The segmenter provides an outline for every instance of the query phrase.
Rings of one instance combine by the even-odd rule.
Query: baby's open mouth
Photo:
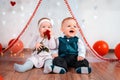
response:
[[[68,31],[71,33],[74,33],[74,31],[72,30]]]

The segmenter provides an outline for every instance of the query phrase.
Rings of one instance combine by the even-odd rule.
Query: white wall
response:
[[[120,0],[68,0],[70,5],[71,5],[73,11],[84,33],[87,40],[91,46],[98,40],[103,40],[107,42],[110,48],[114,48],[120,41],[119,34],[120,26],[119,22],[120,18]],[[11,0],[0,0],[0,44],[1,42],[3,46],[6,47],[10,39],[17,37],[27,23],[39,0],[15,0],[16,3],[15,6],[11,6],[10,1]],[[23,42],[25,47],[29,47],[29,43],[30,44],[32,39],[36,33],[37,29],[37,21],[42,17],[48,17],[54,20],[54,29],[55,35],[59,36],[61,33],[59,29],[60,28],[61,20],[66,17],[71,16],[63,0],[43,0],[37,12],[25,32],[20,38]]]
[[[79,12],[80,16],[79,14],[81,20],[84,25],[84,28],[83,29],[88,41],[90,45],[92,45],[96,42],[95,41],[99,40],[103,40],[107,42],[110,48],[115,48],[115,46],[119,43],[120,43],[119,33],[120,27],[118,26],[120,26],[119,22],[120,18],[120,1],[118,0],[79,0],[79,6],[78,4],[79,8]]]

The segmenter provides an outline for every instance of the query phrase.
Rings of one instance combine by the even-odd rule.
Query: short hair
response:
[[[62,28],[63,23],[67,20],[76,20],[72,17],[66,17],[68,18],[64,18],[62,22],[61,26]]]

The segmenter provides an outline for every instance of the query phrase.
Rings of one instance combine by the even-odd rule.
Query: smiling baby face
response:
[[[61,29],[63,33],[64,33],[66,37],[71,38],[69,37],[74,37],[76,35],[77,31],[77,26],[76,22],[73,18],[69,17],[69,18],[64,19],[61,26],[62,26]]]

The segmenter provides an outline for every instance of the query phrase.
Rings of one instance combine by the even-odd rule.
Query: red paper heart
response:
[[[10,1],[11,6],[15,6],[16,2],[14,1]]]

